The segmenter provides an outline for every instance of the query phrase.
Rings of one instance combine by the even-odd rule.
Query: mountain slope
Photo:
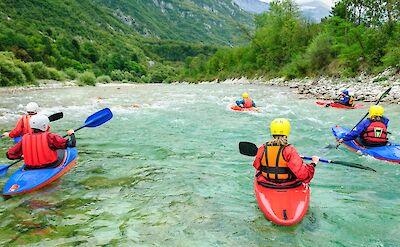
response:
[[[269,4],[258,0],[234,0],[235,3],[242,9],[248,12],[252,13],[259,14],[263,12],[268,11],[269,7]]]
[[[239,24],[249,27],[253,25],[253,17],[242,10],[230,0],[140,0],[121,0],[117,1],[109,0],[95,0],[98,4],[107,6],[113,14],[129,27],[135,30],[145,37],[152,38],[170,39],[183,41],[198,42],[227,45],[239,42],[240,34]]]

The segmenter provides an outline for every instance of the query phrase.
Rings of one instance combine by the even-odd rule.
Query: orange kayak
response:
[[[247,111],[259,112],[260,111],[259,109],[254,107],[248,108],[243,108],[239,106],[235,105],[232,105],[230,108],[231,110],[238,111],[242,112]]]
[[[264,214],[267,218],[276,224],[284,226],[289,226],[294,225],[301,221],[307,212],[309,206],[310,194],[310,190],[309,185],[303,183],[299,186],[294,188],[274,188],[266,187],[258,183],[255,176],[254,184],[254,188],[257,201],[260,209]]]

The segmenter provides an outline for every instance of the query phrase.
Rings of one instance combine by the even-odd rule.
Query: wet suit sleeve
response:
[[[256,157],[253,163],[253,167],[257,170],[259,170],[260,166],[260,163],[263,156],[264,150],[264,145],[263,145],[258,149]]]
[[[345,96],[345,97],[339,99],[338,103],[343,104],[348,104],[348,103],[350,99],[350,97],[349,96]]]
[[[57,135],[50,133],[49,132],[48,139],[48,143],[50,148],[54,150],[61,149],[65,149],[67,146],[67,139],[61,137]]]
[[[290,169],[298,179],[305,183],[309,183],[313,177],[314,175],[315,169],[313,165],[309,164],[305,164],[293,146],[289,145],[284,149],[283,154],[284,157],[287,162],[287,164]]]
[[[239,107],[240,106],[244,104],[244,100],[237,100],[236,103]]]
[[[22,156],[22,141],[20,141],[14,146],[10,148],[6,154],[7,158],[12,160],[16,159],[20,159]]]
[[[18,122],[15,128],[11,131],[10,130],[9,136],[10,138],[14,138],[20,136],[24,135],[23,134],[23,122],[22,117]]]
[[[356,139],[365,129],[369,126],[370,122],[368,119],[365,119],[358,125],[356,127],[352,132],[346,134],[343,138],[344,141],[348,141]]]

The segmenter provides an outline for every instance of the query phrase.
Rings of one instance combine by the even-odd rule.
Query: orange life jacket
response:
[[[283,151],[286,146],[282,146],[270,144],[269,142],[264,145],[264,154],[260,162],[261,166],[262,175],[268,180],[274,183],[284,183],[294,181],[297,179],[293,173],[288,166],[286,161],[284,159],[283,155]]]
[[[24,135],[22,141],[22,150],[24,157],[24,162],[27,166],[36,167],[40,167],[44,165],[50,164],[55,162],[58,158],[56,150],[50,149],[48,142],[48,138],[49,132],[41,132],[39,133],[29,133]]]
[[[30,125],[29,121],[31,116],[29,115],[25,115],[22,117],[23,129],[23,135],[28,133],[32,133],[33,132],[31,128],[30,129]]]
[[[243,107],[245,108],[249,108],[253,107],[252,99],[248,98],[248,99],[244,101]]]
[[[354,102],[354,97],[353,96],[349,96],[349,99],[348,104],[351,106],[353,106]]]
[[[379,120],[371,121],[371,123],[362,134],[362,137],[364,144],[373,144],[380,143],[385,144],[388,142],[387,133],[387,129],[384,123],[384,119]]]

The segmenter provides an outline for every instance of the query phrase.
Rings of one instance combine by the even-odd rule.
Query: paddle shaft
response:
[[[392,88],[391,87],[385,91],[378,100],[375,104],[376,105],[378,105],[383,98],[389,93]],[[351,133],[363,120],[367,117],[369,113],[367,112],[361,120],[347,133]],[[342,144],[339,142],[336,147],[336,149]]]
[[[325,163],[329,163],[341,165],[351,167],[356,168],[373,171],[376,172],[376,170],[372,169],[372,168],[355,163],[342,161],[337,161],[322,159],[321,159],[318,161]],[[303,159],[308,160],[312,160],[312,157],[302,156],[300,157]]]

